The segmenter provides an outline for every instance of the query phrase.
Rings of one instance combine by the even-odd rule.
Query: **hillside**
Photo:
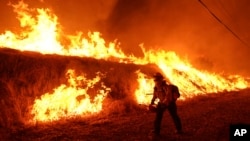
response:
[[[137,85],[135,71],[140,70],[149,75],[160,70],[153,65],[139,65],[119,63],[102,60],[97,60],[88,58],[72,57],[53,55],[44,55],[32,52],[24,52],[8,49],[0,49],[0,56],[1,61],[0,68],[0,115],[0,134],[1,140],[21,140],[25,141],[34,140],[114,140],[130,140],[135,141],[144,140],[148,140],[148,134],[152,127],[154,118],[154,114],[146,110],[145,106],[138,105],[133,94]],[[161,140],[219,140],[228,140],[229,136],[229,124],[241,123],[250,124],[250,110],[248,105],[250,100],[250,89],[245,90],[229,92],[200,95],[184,101],[178,101],[179,111],[182,121],[184,130],[184,134],[179,136],[175,135],[173,124],[167,112],[165,116],[163,123]],[[104,72],[106,76],[102,80],[106,86],[113,88],[104,102],[104,108],[100,113],[82,117],[76,117],[69,119],[63,119],[56,121],[45,123],[36,122],[35,124],[26,124],[32,117],[30,111],[35,99],[39,98],[45,93],[51,92],[61,84],[67,84],[67,69],[75,69],[77,74],[86,73],[86,77],[93,78],[97,72]],[[95,89],[91,89],[89,93],[91,97],[94,96]]]
[[[39,98],[46,93],[51,93],[62,84],[68,87],[73,84],[69,84],[71,75],[81,75],[86,77],[86,80],[92,80],[99,73],[103,74],[101,80],[104,85],[112,89],[108,95],[107,101],[110,100],[109,107],[111,102],[117,103],[116,101],[120,100],[125,105],[136,105],[135,98],[133,94],[137,85],[138,85],[136,71],[139,70],[145,73],[152,74],[158,69],[153,65],[142,66],[138,65],[130,64],[117,63],[103,60],[99,60],[88,58],[52,55],[44,55],[32,52],[22,52],[10,49],[0,49],[0,60],[2,61],[0,65],[0,84],[1,102],[0,104],[1,108],[0,125],[6,127],[10,127],[14,125],[25,124],[32,118],[31,112],[31,108],[34,103],[34,100]],[[96,92],[103,84],[99,83],[90,87],[87,92],[91,98],[96,97]],[[81,89],[79,87],[86,87],[85,84],[76,87],[75,89]],[[74,70],[75,74],[70,74],[68,70]],[[129,104],[125,104],[128,100]],[[77,77],[72,79],[78,79]]]
[[[162,136],[160,140],[165,140],[196,141],[201,141],[199,140],[209,141],[216,140],[225,141],[229,141],[229,125],[240,123],[250,124],[249,104],[250,96],[250,90],[244,90],[239,92],[232,92],[200,96],[187,101],[178,103],[179,109],[179,113],[182,119],[184,131],[184,135],[175,135],[173,124],[167,112],[165,113],[162,128]],[[26,140],[24,141],[34,140],[76,140],[129,140],[133,141],[148,140],[148,134],[152,127],[152,123],[154,119],[154,114],[146,111],[147,110],[135,110],[132,112],[128,112],[106,116],[100,116],[102,115],[84,119],[77,119],[66,121],[61,121],[44,125],[40,125],[28,127],[22,127],[12,130],[5,130],[1,129],[3,138],[7,140]]]

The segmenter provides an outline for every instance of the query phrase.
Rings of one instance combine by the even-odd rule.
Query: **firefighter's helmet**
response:
[[[153,75],[155,81],[162,80],[164,79],[163,75],[160,73],[158,72]]]

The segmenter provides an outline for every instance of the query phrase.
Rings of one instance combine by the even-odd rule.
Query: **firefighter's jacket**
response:
[[[154,91],[152,101],[151,99],[151,104],[154,104],[155,99],[157,98],[159,99],[159,103],[164,104],[168,106],[171,102],[175,102],[180,95],[178,89],[178,87],[174,85],[167,85],[165,81],[163,81],[161,85],[157,87],[157,86],[154,87]]]

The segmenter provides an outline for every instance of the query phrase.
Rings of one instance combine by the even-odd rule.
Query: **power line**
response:
[[[232,30],[224,23],[208,8],[205,4],[205,3],[202,2],[202,0],[198,0],[202,5],[202,6],[206,8],[211,15],[220,23],[228,30],[240,41],[245,45],[245,46],[250,47],[245,41],[244,41]]]

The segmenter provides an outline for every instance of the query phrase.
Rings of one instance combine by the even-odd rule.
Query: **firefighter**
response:
[[[181,121],[177,113],[177,109],[176,102],[177,99],[180,95],[177,86],[171,84],[167,84],[163,77],[161,73],[157,73],[153,76],[154,78],[154,80],[155,84],[153,96],[151,102],[150,106],[149,104],[149,109],[153,109],[152,108],[154,105],[156,99],[157,99],[158,97],[159,101],[156,106],[155,113],[156,111],[156,115],[154,123],[154,130],[150,131],[155,135],[160,135],[161,124],[164,112],[167,110],[172,118],[175,126],[176,128],[176,132],[177,134],[181,134],[182,132],[182,126]]]

